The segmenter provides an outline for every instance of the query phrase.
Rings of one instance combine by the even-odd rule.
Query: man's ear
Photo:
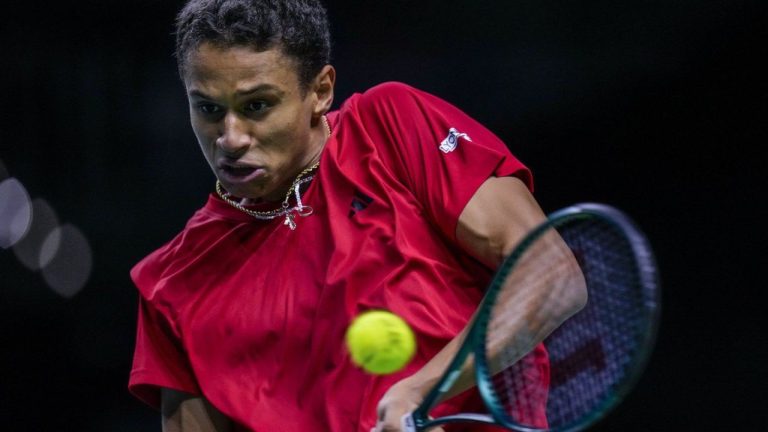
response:
[[[318,118],[330,110],[333,101],[335,80],[335,69],[330,65],[325,65],[313,80],[311,90],[315,99],[315,105],[313,111],[313,117]]]

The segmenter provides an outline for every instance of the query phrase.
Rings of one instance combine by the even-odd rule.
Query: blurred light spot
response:
[[[45,237],[40,247],[38,258],[37,267],[41,269],[48,265],[58,253],[61,241],[61,230],[55,227]]]
[[[41,261],[50,259],[46,266],[41,269],[44,279],[52,290],[63,297],[70,298],[79,292],[88,281],[92,268],[92,252],[87,239],[77,227],[66,224],[54,229],[44,240],[41,250]]]
[[[58,218],[51,206],[44,199],[36,199],[32,201],[32,213],[31,224],[24,238],[17,242],[13,247],[14,252],[21,263],[31,270],[38,270],[46,266],[55,255],[58,249],[58,242],[54,245],[50,245],[46,250],[46,256],[42,255],[42,245],[48,236],[59,224]]]
[[[0,182],[0,247],[7,249],[23,238],[27,231],[31,222],[32,210],[29,196],[23,185],[16,178],[9,178]]]

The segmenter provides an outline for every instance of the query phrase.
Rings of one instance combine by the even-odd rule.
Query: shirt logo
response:
[[[369,206],[373,202],[372,198],[358,191],[356,191],[351,203],[350,210],[348,214],[350,218],[356,214],[359,211],[363,210]]]
[[[471,142],[471,138],[465,133],[460,133],[454,128],[450,128],[448,132],[448,136],[442,141],[439,147],[441,151],[447,154],[455,150],[458,144],[459,138],[463,138]]]

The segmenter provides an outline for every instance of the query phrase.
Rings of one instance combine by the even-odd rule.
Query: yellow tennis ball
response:
[[[412,358],[416,349],[416,344],[413,332],[406,322],[395,314],[381,310],[371,310],[363,313],[356,317],[347,329],[346,336],[346,344],[354,363],[368,372],[374,374],[387,374],[395,372],[403,368]]]

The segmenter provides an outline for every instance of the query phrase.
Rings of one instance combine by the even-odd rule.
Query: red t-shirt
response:
[[[153,406],[159,406],[159,388],[165,387],[203,396],[246,431],[368,431],[375,425],[377,401],[392,384],[416,371],[463,328],[480,300],[492,273],[456,247],[455,232],[459,215],[479,186],[490,176],[518,176],[531,187],[531,174],[489,130],[441,99],[399,83],[387,83],[353,96],[328,117],[333,131],[324,148],[316,175],[301,197],[304,204],[314,208],[311,217],[297,217],[295,232],[284,225],[282,217],[269,221],[256,220],[212,195],[176,238],[141,261],[130,273],[141,295],[136,348],[129,386],[134,395]],[[344,333],[353,316],[370,309],[387,309],[403,317],[413,327],[419,348],[413,361],[403,370],[388,376],[370,376],[353,365],[344,345]],[[540,370],[532,385],[546,385],[548,366],[545,350],[540,346],[529,358],[532,367]],[[467,410],[477,397],[469,392],[444,405],[443,410]]]

